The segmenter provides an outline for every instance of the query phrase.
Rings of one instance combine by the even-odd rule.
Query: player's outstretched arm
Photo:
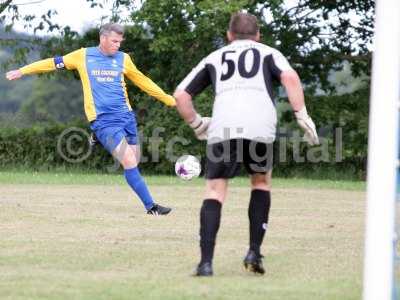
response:
[[[191,95],[185,91],[177,89],[174,94],[176,101],[176,105],[178,112],[189,126],[193,129],[197,139],[202,140],[207,140],[207,131],[210,124],[211,118],[207,117],[203,117],[196,112],[193,105]]]
[[[319,139],[317,134],[315,125],[313,121],[309,115],[308,115],[304,100],[304,95],[303,90],[298,74],[293,70],[288,70],[282,72],[280,76],[282,85],[285,87],[288,97],[290,103],[295,113],[296,118],[299,125],[305,132],[304,139],[311,145],[319,145]]]
[[[7,79],[12,80],[18,79],[22,77],[23,75],[27,75],[43,73],[50,72],[56,70],[56,67],[53,58],[47,58],[49,59],[40,60],[33,63],[25,66],[17,70],[13,70],[7,73],[6,75]]]
[[[65,67],[70,70],[76,69],[78,64],[83,60],[83,56],[84,52],[83,49],[79,49],[64,56],[57,56],[53,58],[49,58],[37,61],[15,70],[12,70],[6,73],[6,78],[9,80],[16,80],[20,78],[25,75],[45,73],[53,71],[57,69],[64,69]]]

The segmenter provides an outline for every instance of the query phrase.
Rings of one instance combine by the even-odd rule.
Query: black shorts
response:
[[[207,145],[207,152],[205,177],[208,179],[227,178],[233,178],[239,174],[242,162],[248,174],[254,174],[259,173],[264,174],[268,172],[272,169],[273,155],[273,144],[269,142],[269,144],[246,139],[233,139]]]

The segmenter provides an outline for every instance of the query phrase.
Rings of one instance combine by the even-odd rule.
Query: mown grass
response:
[[[204,185],[202,178],[185,184],[174,177],[146,177],[153,195],[159,202],[173,207],[173,212],[167,217],[154,217],[146,215],[142,207],[125,183],[122,175],[56,174],[11,173],[1,172],[0,180],[0,299],[214,299],[306,299],[357,299],[361,297],[364,209],[364,187],[356,182],[340,183],[299,180],[275,180],[269,226],[262,251],[265,256],[266,275],[260,278],[247,273],[242,269],[242,259],[246,251],[248,238],[247,210],[249,191],[246,178],[239,178],[231,183],[227,202],[224,206],[214,265],[215,276],[211,278],[196,278],[189,276],[199,259],[198,238],[198,217]]]
[[[98,185],[120,185],[125,184],[125,180],[122,174],[115,174],[71,172],[39,172],[29,171],[25,172],[19,171],[0,171],[0,184],[58,184],[75,185],[79,184]],[[313,179],[302,178],[273,178],[273,188],[304,188],[354,190],[365,190],[367,184],[363,181],[348,180]],[[151,185],[176,185],[199,186],[204,185],[204,178],[197,178],[190,181],[184,181],[175,176],[144,176],[147,183]],[[248,177],[238,177],[231,180],[231,185],[246,187],[249,183]]]

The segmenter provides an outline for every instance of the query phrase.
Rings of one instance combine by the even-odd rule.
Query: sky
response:
[[[18,4],[19,11],[22,15],[31,14],[38,16],[47,13],[48,9],[53,9],[57,11],[57,15],[51,18],[58,24],[64,26],[68,25],[75,31],[82,33],[86,29],[101,24],[102,16],[109,16],[111,13],[112,1],[104,0],[104,8],[95,7],[90,9],[90,4],[85,0],[15,0],[13,4]],[[13,29],[20,32],[33,33],[33,29],[24,28],[24,22],[16,22]],[[35,20],[37,25],[39,20]],[[47,34],[44,31],[43,34]]]
[[[40,16],[46,13],[50,9],[57,11],[57,15],[52,17],[52,21],[62,26],[68,25],[75,31],[81,34],[87,29],[96,27],[107,22],[107,19],[102,21],[103,17],[111,15],[113,0],[99,0],[97,1],[103,3],[103,8],[98,7],[90,8],[90,4],[85,0],[14,0],[13,3],[18,5],[21,15],[32,14],[36,16]],[[24,28],[25,22],[21,21],[15,23],[13,29],[17,31],[33,34],[33,29],[39,22],[41,18],[37,18],[33,21],[32,28]],[[299,0],[285,0],[285,5],[289,8],[295,6]],[[361,18],[354,13],[349,14],[351,22],[358,23]],[[119,16],[123,19],[128,19],[129,15],[129,11],[120,11]],[[139,8],[143,0],[131,0],[134,5]],[[39,35],[50,35],[45,29],[44,31],[36,33]],[[268,14],[265,16],[267,21],[273,19],[272,15]],[[330,22],[335,23],[335,18],[331,18]]]
[[[39,16],[46,13],[49,9],[53,9],[57,10],[57,15],[51,18],[57,23],[64,26],[68,25],[75,31],[80,33],[84,32],[86,28],[94,27],[101,24],[102,16],[108,16],[111,14],[112,0],[101,0],[104,4],[104,8],[94,7],[96,8],[90,8],[90,4],[85,0],[15,0],[13,4],[19,4],[19,10],[22,15],[28,14],[32,14]],[[14,27],[14,30],[33,34],[33,29],[24,28],[24,22],[17,22]],[[295,5],[299,0],[286,0],[285,2],[288,7]],[[139,6],[140,0],[132,0]],[[122,11],[122,17],[128,17],[128,11],[125,15]],[[43,31],[42,35],[47,35],[47,33]],[[39,24],[36,19],[36,24]]]

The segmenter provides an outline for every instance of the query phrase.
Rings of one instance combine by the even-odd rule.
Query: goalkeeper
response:
[[[232,16],[227,34],[230,44],[215,51],[203,59],[186,77],[178,86],[174,94],[177,101],[177,108],[181,116],[194,130],[198,139],[207,139],[206,182],[205,198],[200,211],[200,241],[201,259],[195,271],[196,276],[213,276],[212,262],[217,233],[220,225],[221,209],[227,194],[228,179],[236,177],[242,162],[250,176],[251,192],[248,210],[249,223],[249,248],[244,260],[244,267],[253,273],[265,274],[260,249],[268,223],[269,212],[271,203],[272,144],[275,139],[277,118],[275,104],[272,94],[272,80],[277,79],[285,88],[299,125],[305,130],[305,138],[312,146],[319,143],[314,123],[308,115],[305,105],[303,91],[298,75],[291,67],[285,57],[277,50],[266,45],[259,43],[260,35],[256,17],[245,13],[238,13]],[[192,103],[192,98],[205,89],[208,85],[212,85],[215,95],[211,120],[196,113]]]
[[[18,79],[25,75],[49,72],[59,69],[77,70],[79,72],[83,88],[84,98],[84,109],[91,128],[100,142],[105,148],[110,153],[123,165],[126,181],[141,200],[148,214],[157,215],[166,215],[172,210],[155,203],[138,169],[139,155],[138,140],[135,115],[130,105],[124,79],[126,77],[142,90],[154,97],[168,106],[175,106],[175,100],[172,96],[167,94],[150,79],[141,73],[136,67],[128,54],[118,51],[123,40],[124,29],[120,24],[105,24],[100,30],[100,39],[98,47],[81,48],[66,55],[38,61],[16,70],[9,71],[6,75],[7,79],[12,80]]]

